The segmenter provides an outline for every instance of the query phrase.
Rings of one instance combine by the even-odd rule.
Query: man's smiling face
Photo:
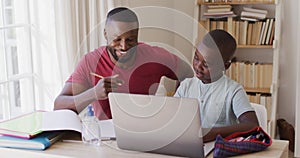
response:
[[[131,59],[134,55],[136,51],[136,47],[138,43],[138,24],[135,22],[125,22],[110,20],[106,25],[105,31],[104,34],[106,38],[107,42],[107,47],[109,51],[116,61],[121,62],[119,63],[124,63]]]

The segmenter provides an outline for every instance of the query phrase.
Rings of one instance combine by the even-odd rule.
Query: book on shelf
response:
[[[267,33],[265,43],[263,44],[269,45],[270,43],[271,34],[274,23],[274,19],[269,19],[270,21]]]
[[[261,45],[263,40],[263,36],[265,31],[266,25],[266,21],[264,21],[263,23],[262,21],[262,26],[260,32],[259,39],[257,45]]]
[[[273,23],[271,31],[270,40],[269,38],[269,43],[267,44],[272,45],[273,43],[274,38],[275,26],[275,19],[273,19]]]
[[[232,6],[230,5],[223,4],[225,5],[209,5],[207,6],[209,9],[216,8],[214,9],[219,8],[232,8]]]
[[[261,33],[263,29],[262,29],[264,26],[263,27],[264,23],[265,22],[260,21],[256,23],[255,26],[257,31],[255,33],[255,39],[254,43],[255,45],[259,45],[260,44],[261,36],[260,38],[261,34]]]
[[[45,131],[66,130],[71,130],[79,132],[81,132],[81,122],[79,116],[74,112],[70,110],[57,110],[55,111],[47,111],[49,112],[41,111],[36,111],[28,114],[22,115],[12,119],[0,122],[0,134],[7,136],[10,136],[22,138],[29,139]]]
[[[30,139],[26,139],[8,136],[0,136],[0,147],[11,148],[21,149],[36,150],[44,150],[56,142],[61,139],[61,137],[67,132],[57,131],[46,131],[48,132],[43,132],[37,135],[37,136]]]
[[[267,96],[266,99],[266,103],[265,104],[267,112],[267,116],[268,120],[271,120],[271,114],[272,106],[271,108],[272,104],[272,97],[271,96]]]
[[[242,84],[245,88],[249,88],[256,89],[259,93],[259,89],[266,89],[266,88],[270,89],[272,82],[272,69],[273,65],[270,63],[266,63],[248,62],[250,61],[242,62],[238,61],[236,62],[232,62],[230,67],[229,68],[226,73],[229,77],[237,82]]]
[[[270,23],[270,19],[266,19],[266,23],[264,29],[261,43],[259,44],[264,45],[267,37],[267,34]]]
[[[232,2],[232,0],[203,0],[203,2],[208,3],[218,3],[222,2],[227,3],[228,2]]]
[[[213,13],[220,12],[218,13],[227,12],[231,11],[231,8],[213,8],[209,9],[208,7],[207,12],[208,13]]]
[[[241,13],[241,17],[243,17],[256,18],[261,20],[266,18],[266,14],[258,13],[254,12],[242,11]]]
[[[253,38],[252,33],[253,28],[254,24],[252,23],[248,23],[247,32],[247,39],[246,43],[247,45],[251,45],[251,39]]]
[[[242,45],[246,45],[247,38],[248,22],[249,21],[240,21],[239,24],[240,25],[239,28],[239,37],[238,44]]]
[[[210,25],[209,30],[213,30],[217,29],[217,21],[213,20],[210,20]]]
[[[254,21],[254,22],[258,21],[258,19],[249,17],[242,17],[239,19],[246,21]]]
[[[217,21],[217,27],[216,28],[218,29],[225,30],[225,22],[223,21]]]
[[[206,24],[207,24],[206,28],[209,30],[220,29],[224,30],[230,33],[236,40],[239,45],[272,45],[273,39],[274,39],[274,35],[275,23],[274,18],[269,18],[265,19],[267,20],[254,22],[250,21],[246,21],[232,20],[232,18],[228,18],[228,20],[226,21],[219,19],[211,19],[207,20]]]
[[[262,72],[263,70],[262,83],[262,88],[271,88],[272,83],[272,79],[273,65],[271,64],[263,64],[263,65],[262,69],[263,68]]]
[[[203,13],[203,16],[207,18],[223,18],[230,17],[234,17],[236,16],[233,11],[228,11],[224,12],[215,12],[209,13],[207,12]]]
[[[239,32],[240,28],[240,21],[234,21],[235,29],[234,33],[235,31],[235,36],[234,36],[236,40],[237,44],[238,43],[240,35],[239,34],[240,30]]]
[[[268,11],[267,10],[259,9],[252,8],[248,7],[243,7],[243,10],[246,11],[250,12],[259,13],[267,15]]]
[[[210,13],[217,12],[226,12],[231,11],[232,7],[231,5],[208,5],[207,8],[206,12]]]

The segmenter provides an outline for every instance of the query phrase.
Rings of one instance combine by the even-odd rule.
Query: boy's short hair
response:
[[[108,12],[106,20],[106,25],[107,23],[107,22],[111,20],[125,22],[137,22],[135,23],[139,24],[137,16],[133,11],[125,7],[118,7],[116,8],[115,8]]]
[[[209,32],[204,36],[202,41],[204,45],[205,45],[210,48],[216,49],[217,46],[218,50],[221,54],[224,62],[230,61],[233,57],[237,47],[236,40],[227,32],[223,30],[217,29]]]

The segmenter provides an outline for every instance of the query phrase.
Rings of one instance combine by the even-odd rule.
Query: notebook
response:
[[[29,139],[18,138],[14,137],[6,136],[0,136],[0,147],[13,148],[21,149],[38,150],[44,150],[57,141],[67,132],[59,131],[48,131],[40,134],[33,138]]]
[[[134,94],[116,93],[109,93],[109,98],[117,142],[118,147],[121,149],[149,152],[172,155],[190,157],[204,157],[203,141],[202,136],[200,116],[198,101],[196,99],[186,98],[180,98],[160,96]]]
[[[69,130],[78,131],[76,132],[81,132],[81,124],[80,119],[76,113],[70,110],[57,110],[55,111],[37,111],[19,116],[18,117],[0,122],[0,134],[8,136],[11,136],[21,138],[29,139],[45,131]]]

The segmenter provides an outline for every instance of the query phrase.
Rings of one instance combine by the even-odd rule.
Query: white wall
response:
[[[141,26],[139,40],[145,42],[156,45],[159,45],[167,49],[185,59],[188,61],[191,61],[192,55],[192,48],[194,43],[193,24],[196,20],[194,18],[194,9],[197,8],[195,0],[150,0],[123,0],[125,5],[127,5],[131,8],[138,14]]]
[[[198,27],[198,19],[195,19],[195,13],[198,13],[198,6],[196,1],[194,0],[174,0],[174,9],[179,10],[177,11],[181,12],[181,16],[176,16],[174,21],[177,29],[177,33],[175,36],[174,42],[174,46],[178,48],[185,56],[188,60],[189,61],[191,62],[193,55],[193,47],[196,47],[197,43],[194,43],[197,41],[195,41],[197,37],[196,30],[193,30]]]
[[[296,112],[296,106],[299,107],[299,99],[297,103],[296,101],[300,94],[296,94],[300,92],[300,90],[296,88],[299,87],[299,77],[297,80],[297,72],[300,73],[299,62],[300,62],[299,55],[300,46],[299,45],[299,23],[300,25],[299,19],[300,13],[299,9],[300,3],[298,0],[290,0],[286,1],[282,0],[283,4],[283,11],[282,32],[281,48],[280,57],[280,85],[279,89],[278,112],[278,118],[284,118],[295,127],[295,116],[300,114],[300,108],[297,108]],[[298,140],[298,145],[295,146],[295,149],[300,148],[300,140]],[[296,132],[299,138],[300,131],[300,127]],[[299,150],[297,155],[296,156],[300,157],[300,152]]]
[[[298,8],[299,0],[290,0],[288,1],[283,1],[283,9],[282,14],[283,12],[282,29],[281,45],[280,58],[280,81],[278,107],[278,118],[283,118],[287,120],[291,124],[295,125],[295,114],[296,96],[296,88],[297,78],[296,73],[298,69],[297,66],[297,62],[299,62],[299,59],[297,59],[297,54],[300,52],[297,52],[297,47],[299,43],[297,36],[297,32],[299,32],[299,28],[298,24],[299,14]]]
[[[167,9],[173,7],[173,1],[150,0],[128,0],[128,4],[130,8],[134,10],[137,14],[140,22],[140,26],[139,39],[140,41],[149,43],[154,42],[158,45],[163,45],[166,47],[172,47],[174,44],[174,36],[172,33],[165,29],[166,28],[170,28],[173,23],[173,17],[170,17],[169,13],[168,13]],[[165,12],[164,10],[165,7]]]

